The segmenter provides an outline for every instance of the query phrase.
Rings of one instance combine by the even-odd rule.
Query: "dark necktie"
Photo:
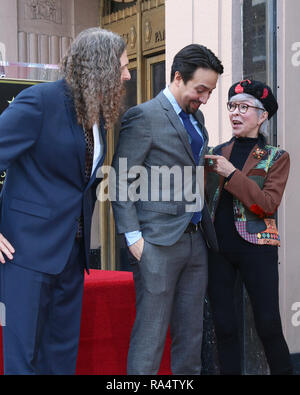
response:
[[[186,130],[191,138],[191,146],[195,162],[196,162],[197,166],[199,162],[199,154],[201,149],[203,145],[203,140],[202,138],[195,128],[190,120],[189,114],[188,114],[182,110],[179,114],[182,120]]]
[[[84,133],[86,146],[85,169],[85,182],[87,185],[90,179],[93,165],[94,145],[93,130],[91,129],[84,129]],[[78,221],[78,226],[76,236],[76,238],[82,238],[83,236],[83,215],[81,215]]]
[[[84,130],[85,139],[86,145],[86,151],[85,170],[85,182],[88,183],[91,176],[91,173],[93,165],[94,145],[93,130],[91,129]]]
[[[199,161],[199,157],[200,151],[203,145],[203,139],[197,131],[190,120],[189,114],[188,114],[182,110],[179,114],[182,120],[186,130],[191,138],[191,146],[195,162],[198,166]],[[200,223],[199,222],[201,218],[201,212],[195,212],[191,220],[194,224]]]

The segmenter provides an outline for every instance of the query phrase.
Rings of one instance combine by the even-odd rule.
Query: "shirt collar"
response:
[[[167,98],[169,100],[177,115],[182,111],[182,109],[177,102],[174,96],[171,92],[168,86],[164,89],[164,91],[163,92]]]

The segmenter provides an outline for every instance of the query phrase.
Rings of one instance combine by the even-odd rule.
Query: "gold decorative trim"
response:
[[[134,49],[136,45],[137,39],[137,34],[135,26],[131,26],[130,28],[129,37],[129,44],[132,49]]]
[[[155,8],[157,8],[161,6],[165,5],[165,0],[144,0],[141,5],[142,7],[142,11],[149,10]]]
[[[151,22],[148,20],[145,21],[144,34],[144,39],[147,44],[151,42],[152,30]]]
[[[133,16],[137,14],[137,8],[136,6],[132,6],[125,9],[124,10],[113,13],[104,17],[103,18],[103,24],[104,26],[109,24],[117,22]]]
[[[126,8],[123,10],[107,15],[103,17],[103,26],[120,21],[137,14],[137,7],[135,4],[134,6]],[[165,0],[143,0],[141,4],[141,10],[142,12],[157,8],[165,5]]]
[[[1,78],[0,81],[0,83],[10,83],[15,84],[30,85],[47,82],[49,81],[41,80],[33,80],[27,79],[25,80],[21,79]]]

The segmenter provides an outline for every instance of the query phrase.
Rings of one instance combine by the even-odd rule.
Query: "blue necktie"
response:
[[[195,162],[196,162],[197,166],[199,162],[199,154],[201,149],[203,145],[203,140],[202,138],[195,128],[190,120],[189,114],[188,114],[182,110],[179,114],[182,120],[186,130],[191,138],[191,146]]]
[[[188,114],[182,110],[179,114],[182,120],[186,130],[191,138],[191,147],[195,162],[196,162],[197,166],[199,162],[199,157],[200,151],[203,145],[203,139],[197,131],[190,120],[189,114]],[[194,224],[196,224],[200,221],[201,217],[201,212],[195,212],[191,220]]]

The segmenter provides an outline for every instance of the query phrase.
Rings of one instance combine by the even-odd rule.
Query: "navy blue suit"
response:
[[[103,164],[106,150],[105,133],[102,121],[99,128],[104,144],[104,153],[88,184],[85,183],[84,175],[85,165],[85,141],[82,127],[78,124],[72,99],[65,80],[55,82],[38,84],[22,91],[0,117],[0,170],[7,170],[6,178],[1,194],[1,208],[0,231],[15,249],[14,260],[1,266],[0,296],[6,305],[7,316],[4,331],[4,351],[7,350],[7,358],[13,348],[13,339],[8,333],[17,313],[11,314],[11,310],[19,309],[23,314],[24,333],[27,320],[40,320],[36,312],[32,313],[32,299],[37,297],[41,298],[38,308],[46,303],[49,310],[49,304],[55,298],[50,291],[60,278],[61,283],[71,284],[74,275],[64,280],[59,276],[65,273],[73,273],[71,260],[80,260],[81,265],[88,270],[88,262],[91,222],[96,196],[96,170]],[[22,355],[19,359],[32,358],[17,367],[8,367],[20,362],[7,362],[7,373],[35,373],[39,371],[37,361],[40,357],[31,353],[39,353],[39,348],[36,344],[28,352],[29,357]],[[21,281],[25,276],[25,272],[43,278],[42,283],[47,285],[48,291],[37,289],[35,295],[32,289],[36,281]],[[23,305],[19,306],[17,291],[13,291],[8,280],[19,276],[15,272],[19,267],[20,283],[14,283],[22,295]],[[79,218],[82,213],[84,218],[84,238],[80,244],[75,241]],[[46,329],[39,328],[38,342],[47,354]],[[74,286],[81,289],[78,295],[72,297],[80,311],[82,287],[75,280]],[[28,339],[17,339],[23,348],[27,348],[31,331],[27,335]],[[66,338],[69,338],[68,330],[63,323],[61,330],[66,332]],[[83,285],[83,271],[81,270],[79,283]],[[66,309],[72,312],[72,298],[71,303]],[[59,366],[59,362],[53,360],[53,365]],[[46,321],[47,314],[43,311],[42,315]],[[56,303],[63,307],[64,302],[60,301]],[[12,265],[14,273],[9,272]],[[69,363],[66,359],[61,365]],[[24,336],[21,330],[18,336]],[[49,338],[54,335],[49,333]]]

